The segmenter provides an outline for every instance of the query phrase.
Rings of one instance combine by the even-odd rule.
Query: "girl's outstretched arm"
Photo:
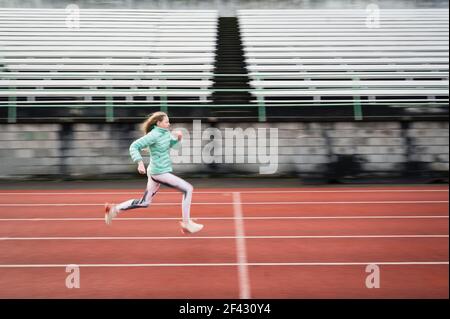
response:
[[[182,135],[183,136],[181,131],[174,132],[176,137],[172,137],[170,141],[170,147],[175,149],[179,148],[180,143],[182,139]]]
[[[130,145],[129,150],[130,155],[133,161],[133,162],[138,163],[138,169],[139,173],[144,174],[145,174],[145,164],[144,166],[142,155],[140,154],[140,150],[148,147],[152,145],[156,140],[155,135],[150,132],[146,135],[136,140]]]

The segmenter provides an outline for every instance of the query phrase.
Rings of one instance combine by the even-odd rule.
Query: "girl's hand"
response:
[[[146,174],[146,169],[144,164],[141,160],[138,164],[138,172],[141,174]]]
[[[175,131],[176,138],[177,136],[178,141],[182,141],[181,140],[183,136],[181,131],[177,131],[176,133]]]

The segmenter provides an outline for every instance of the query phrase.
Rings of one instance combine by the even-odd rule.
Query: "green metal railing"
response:
[[[205,104],[209,102],[196,102],[192,104],[170,104],[167,99],[167,96],[160,96],[160,100],[159,103],[148,103],[141,105],[132,104],[128,105],[126,104],[122,105],[114,103],[113,96],[106,96],[106,101],[102,101],[105,106],[106,122],[114,122],[114,108],[119,107],[142,107],[155,106],[159,104],[160,110],[164,112],[168,112],[169,108],[176,107],[214,107],[239,107],[258,108],[258,119],[261,123],[266,121],[266,108],[269,107],[280,106],[280,104],[268,104],[264,99],[258,96],[256,104],[227,104],[223,105]],[[15,123],[17,120],[17,108],[22,106],[18,105],[16,96],[10,96],[8,99],[8,123]],[[353,102],[354,108],[354,119],[359,121],[363,119],[362,108],[360,100],[358,98],[354,98]],[[214,90],[208,90],[208,92],[263,92],[263,89],[216,89]],[[84,108],[89,106],[59,105],[38,105],[41,107],[71,107]],[[295,103],[293,104],[281,104],[283,106],[295,106],[299,107],[304,106],[313,106],[318,104],[303,104]],[[342,104],[323,103],[328,106],[342,106]],[[157,92],[160,90],[146,90],[146,92]],[[71,92],[76,92],[76,90],[68,90],[69,96]],[[127,90],[127,92],[133,92],[133,90]],[[178,91],[176,90],[165,90],[168,91]],[[285,91],[293,91],[288,89]],[[4,105],[0,105],[1,108]]]
[[[219,104],[203,105],[198,103],[194,104],[169,104],[165,102],[155,103],[151,104],[147,103],[137,104],[126,104],[114,103],[110,98],[106,101],[100,101],[103,103],[93,103],[89,105],[69,105],[53,104],[39,105],[39,107],[54,108],[74,108],[76,109],[94,107],[105,107],[105,117],[107,122],[115,122],[115,117],[114,112],[115,108],[120,108],[133,107],[137,108],[142,107],[158,106],[161,111],[168,112],[169,108],[180,107],[189,107],[224,108],[228,107],[249,108],[258,108],[258,119],[261,123],[266,121],[266,108],[271,107],[315,107],[324,106],[341,107],[349,104],[350,102],[314,104],[308,103],[302,104],[294,103],[272,104],[261,102],[254,104]],[[25,105],[16,105],[16,101],[15,97],[11,97],[8,104],[0,104],[0,107],[8,107],[8,123],[17,123],[17,118],[16,113],[18,107],[28,107]],[[361,101],[358,99],[353,100],[354,121],[360,121],[364,119],[362,109]],[[382,103],[387,103],[385,100],[377,103],[364,101],[366,106],[376,106]],[[426,102],[419,102],[415,103],[408,103],[407,107],[420,106],[424,106]],[[434,105],[441,106],[446,106],[446,102],[439,102]]]
[[[178,107],[200,107],[209,108],[224,107],[257,108],[258,112],[258,119],[261,123],[266,121],[266,107],[289,106],[295,107],[325,105],[328,106],[339,106],[348,105],[352,102],[353,108],[354,120],[359,121],[363,120],[363,109],[360,97],[357,93],[359,87],[353,86],[355,93],[352,100],[335,103],[329,103],[325,101],[316,100],[299,103],[285,103],[271,104],[276,102],[269,102],[265,101],[264,97],[258,96],[255,104],[211,104],[207,101],[197,101],[190,104],[184,104],[170,103],[167,98],[167,95],[153,95],[161,100],[157,102],[146,101],[142,103],[135,104],[135,100],[133,104],[120,104],[124,101],[117,101],[115,102],[112,95],[101,95],[106,97],[106,101],[96,101],[91,103],[100,105],[74,105],[78,103],[90,103],[86,101],[73,101],[73,104],[65,105],[39,105],[39,107],[60,107],[81,108],[103,106],[105,107],[105,117],[107,122],[114,122],[115,118],[114,113],[114,109],[118,107],[140,107],[159,106],[161,111],[168,112],[169,108]],[[192,78],[196,77],[200,78],[221,76],[236,77],[240,76],[245,77],[251,76],[255,80],[261,80],[281,75],[286,76],[288,79],[290,75],[285,73],[279,74],[272,73],[268,74],[261,73],[256,75],[242,74],[210,74],[206,75],[197,73],[191,75],[186,73],[177,74],[157,73],[148,75],[150,79],[187,78]],[[17,107],[27,107],[21,104],[17,101],[17,97],[11,94],[6,105],[0,102],[0,107],[8,107],[8,123],[14,123],[17,121]],[[199,88],[193,89],[168,89],[163,86],[158,89],[127,89],[127,92],[140,92],[157,93],[162,90],[167,91],[186,91],[199,92]],[[40,79],[49,77],[54,78],[73,78],[75,73],[48,74],[44,75],[40,74],[21,74],[25,78],[36,77]],[[210,93],[219,92],[263,92],[268,89],[200,89],[200,91],[206,91]],[[126,75],[114,74],[88,74],[82,73],[77,75],[84,78],[111,79],[116,79]],[[11,80],[18,77],[11,73],[0,73],[0,79],[5,75],[12,76]],[[144,78],[138,73],[132,73],[125,78],[137,77]],[[328,73],[332,75],[348,79],[348,75],[342,74]],[[277,91],[299,91],[299,89],[277,89]],[[359,79],[358,74],[352,74],[354,80]],[[316,74],[301,74],[305,77],[310,77]],[[376,104],[365,100],[365,105]],[[65,90],[65,92],[76,92],[80,90]],[[11,91],[17,89],[14,87],[7,87]],[[412,100],[418,104],[424,105],[424,102],[420,102]],[[322,73],[320,77],[326,77],[327,73]],[[408,107],[414,105],[414,103],[408,103]],[[386,103],[385,99],[380,103]],[[107,88],[112,91],[113,87]]]

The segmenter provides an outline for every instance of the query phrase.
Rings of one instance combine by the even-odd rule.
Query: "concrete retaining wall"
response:
[[[336,123],[222,123],[216,126],[222,136],[215,141],[216,149],[222,144],[222,156],[216,155],[215,160],[223,163],[213,167],[203,162],[201,156],[194,157],[194,152],[200,153],[210,141],[208,137],[194,136],[192,124],[173,124],[171,129],[183,129],[186,137],[180,150],[172,150],[174,169],[177,173],[197,173],[223,170],[224,171],[246,173],[259,173],[261,167],[269,164],[269,160],[262,161],[257,155],[259,143],[237,146],[235,141],[225,137],[225,129],[249,129],[258,134],[258,129],[266,129],[265,134],[269,135],[269,127],[278,129],[277,165],[276,174],[305,173],[313,173],[322,172],[328,163],[335,161],[339,156],[352,155],[357,157],[361,164],[362,172],[393,174],[403,169],[407,163],[415,162],[420,164],[427,170],[433,172],[448,172],[449,167],[448,140],[448,122],[412,122],[408,123],[392,122],[340,122]],[[135,173],[135,166],[130,159],[128,149],[131,142],[142,135],[135,124],[2,124],[0,128],[0,178],[26,177],[48,175],[79,176],[130,173]],[[240,150],[244,155],[244,163],[225,163],[225,155],[235,154]],[[256,156],[256,162],[249,163],[249,155]],[[202,132],[210,126],[202,124]],[[264,147],[262,155],[270,155]]]

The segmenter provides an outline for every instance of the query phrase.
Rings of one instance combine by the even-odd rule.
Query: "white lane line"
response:
[[[159,236],[131,236],[133,237],[127,236],[121,237],[117,236],[113,237],[112,236],[94,237],[85,237],[67,236],[65,237],[0,237],[0,241],[12,241],[55,240],[190,240],[199,239],[203,240],[208,239],[236,239],[240,237],[236,236],[192,236],[169,236],[165,237]],[[423,235],[308,235],[266,236],[243,236],[244,239],[351,239],[374,238],[449,238],[449,234],[425,234]]]
[[[233,209],[235,221],[236,246],[237,254],[238,267],[239,279],[239,289],[240,299],[251,299],[250,291],[250,287],[248,270],[247,263],[247,257],[244,226],[242,209],[241,202],[241,197],[239,192],[233,192]]]
[[[340,190],[267,190],[263,191],[251,190],[243,190],[238,192],[245,194],[250,194],[293,193],[376,193],[381,192],[385,193],[420,192],[449,192],[449,189],[416,189],[412,190],[406,189],[397,189],[393,190],[385,189],[378,189],[366,190],[356,189],[354,190],[346,189]],[[15,195],[28,195],[32,196],[51,195],[132,195],[143,194],[139,191],[131,192],[0,192],[0,196]],[[222,191],[195,191],[196,194],[219,194],[230,193],[234,190],[232,188],[227,192],[226,190]],[[158,195],[179,195],[179,192],[166,191],[164,192],[158,192]]]
[[[412,265],[449,265],[449,261],[419,261],[401,262],[371,261],[369,262],[303,262],[281,263],[247,263],[243,265],[247,267],[250,266],[365,266],[370,264],[403,266]],[[177,263],[179,264],[171,263],[161,263],[149,264],[143,263],[141,264],[76,264],[80,267],[231,267],[242,266],[238,263]],[[0,268],[59,268],[63,267],[65,268],[69,265],[63,264],[0,264]]]
[[[242,202],[241,205],[328,205],[343,204],[347,205],[352,204],[428,204],[449,203],[449,201],[325,201],[318,201],[306,202],[302,201],[290,202]],[[33,207],[62,206],[60,207],[69,206],[104,206],[104,203],[38,203],[34,204],[30,203],[2,203],[0,207]],[[193,202],[192,205],[233,205],[233,203],[227,202]],[[182,204],[178,202],[171,203],[152,203],[152,206],[179,206]]]
[[[449,219],[449,215],[401,215],[399,216],[273,216],[245,217],[240,218],[243,220],[303,220],[342,219]],[[72,218],[0,218],[0,222],[40,221],[104,221],[104,218],[76,218],[70,217]],[[180,220],[180,218],[170,217],[142,217],[127,218],[121,217],[116,219],[118,221],[162,221],[166,220],[170,221],[175,220]],[[197,220],[236,220],[238,217],[196,217]]]

